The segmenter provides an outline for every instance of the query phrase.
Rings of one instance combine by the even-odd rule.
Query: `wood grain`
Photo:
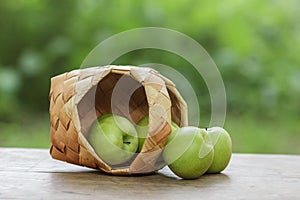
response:
[[[300,156],[294,155],[276,155],[234,154],[229,166],[223,173],[214,175],[205,175],[196,180],[182,180],[177,177],[166,167],[153,175],[141,176],[114,176],[105,174],[99,171],[65,163],[52,159],[47,150],[39,149],[28,149],[0,148],[0,199],[115,199],[216,199],[300,199]]]

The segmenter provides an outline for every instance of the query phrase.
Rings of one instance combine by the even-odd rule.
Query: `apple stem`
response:
[[[123,144],[130,144],[132,142],[130,142],[126,141],[128,142],[123,142]]]

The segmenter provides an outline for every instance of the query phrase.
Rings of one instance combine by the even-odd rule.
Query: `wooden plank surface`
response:
[[[49,155],[48,150],[36,149],[20,149],[0,148],[0,199],[173,199],[203,199],[207,200],[214,199],[222,200],[233,199],[300,199],[300,156],[292,155],[278,155],[234,154],[229,166],[223,173],[214,175],[205,175],[196,180],[183,180],[179,179],[166,167],[153,175],[124,177],[107,175],[99,171],[77,166],[54,160]]]

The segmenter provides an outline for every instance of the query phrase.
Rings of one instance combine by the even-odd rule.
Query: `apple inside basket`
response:
[[[146,68],[127,66],[106,66],[89,68],[73,71],[55,77],[51,79],[50,100],[51,142],[51,154],[53,158],[76,164],[94,168],[98,168],[106,172],[114,174],[123,174],[150,173],[161,168],[165,165],[162,161],[160,156],[166,141],[171,132],[170,122],[173,121],[180,126],[187,126],[187,108],[185,102],[172,82],[151,68]],[[89,143],[87,139],[91,127],[97,118],[106,114],[113,114],[127,118],[135,126],[144,116],[149,115],[149,120],[148,135],[140,153],[136,153],[130,161],[120,166],[111,166],[103,161],[95,152],[93,148]]]

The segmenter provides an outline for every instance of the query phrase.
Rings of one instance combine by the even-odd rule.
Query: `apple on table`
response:
[[[175,132],[175,136],[170,140],[167,143],[163,152],[163,157],[168,166],[174,174],[184,179],[194,179],[198,178],[205,173],[212,163],[213,161],[214,152],[212,144],[207,136],[207,132],[203,129],[196,127],[189,126],[180,128]]]
[[[231,138],[228,132],[224,129],[220,127],[213,127],[207,129],[208,135],[213,145],[214,149],[214,156],[213,161],[211,165],[207,171],[207,173],[219,173],[225,169],[228,165],[231,158],[232,152],[232,143]]]
[[[188,126],[186,127],[180,128],[176,131],[174,136],[168,140],[163,153],[163,157],[165,161],[168,165],[171,171],[172,171],[178,176],[184,179],[195,179],[201,176],[206,173],[219,173],[224,170],[227,166],[230,160],[232,152],[232,144],[230,136],[226,130],[220,127],[214,127],[206,129],[202,129],[195,127]]]

